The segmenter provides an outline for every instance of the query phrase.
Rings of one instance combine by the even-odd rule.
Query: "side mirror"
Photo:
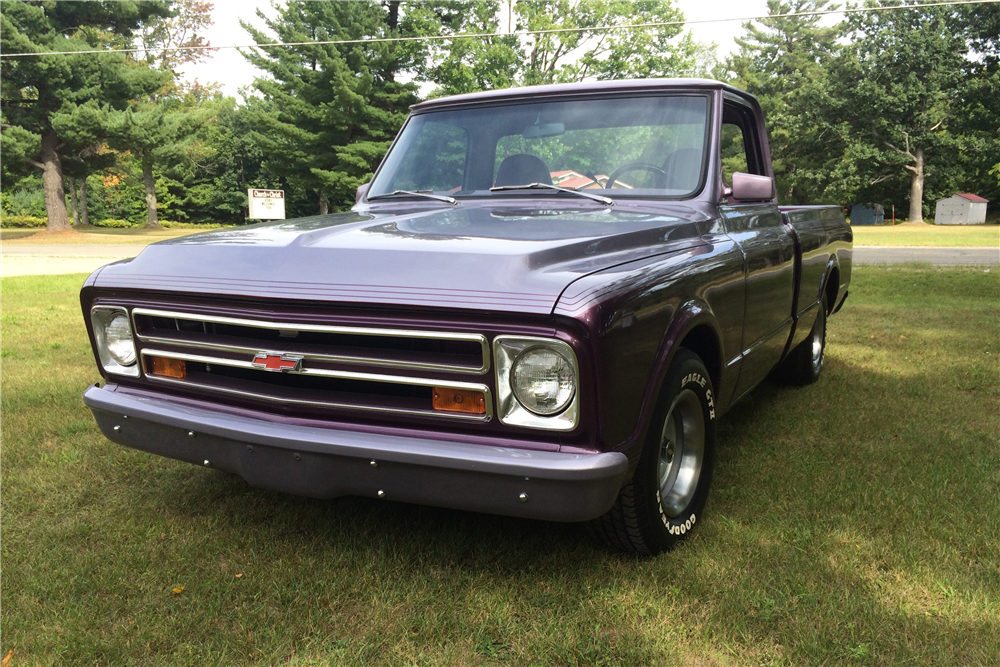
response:
[[[773,200],[775,188],[773,178],[765,176],[737,172],[732,174],[732,196],[736,201]]]
[[[370,185],[370,181],[358,187],[356,193],[356,203],[361,201],[360,200],[364,197],[368,190]]]

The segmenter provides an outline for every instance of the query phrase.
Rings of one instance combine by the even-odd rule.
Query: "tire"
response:
[[[700,358],[689,350],[680,349],[666,375],[648,435],[632,478],[621,490],[614,506],[604,515],[591,522],[591,533],[615,549],[644,556],[651,556],[670,549],[689,535],[702,515],[711,482],[715,445],[715,414],[713,389],[709,373]]]
[[[817,316],[809,336],[793,349],[778,367],[775,378],[784,383],[799,386],[803,386],[814,383],[819,379],[825,357],[825,350],[827,327],[827,299],[825,293],[822,298]]]

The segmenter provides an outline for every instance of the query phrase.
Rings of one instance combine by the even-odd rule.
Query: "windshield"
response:
[[[709,100],[705,95],[674,95],[588,100],[560,101],[420,113],[410,119],[369,189],[369,198],[399,190],[447,195],[458,198],[470,196],[503,196],[502,192],[490,193],[490,188],[540,183],[616,197],[624,195],[685,198],[700,190],[706,154]],[[538,189],[531,193],[552,196],[555,191]]]

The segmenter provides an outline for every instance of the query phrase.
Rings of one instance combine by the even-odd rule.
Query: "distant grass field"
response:
[[[964,247],[987,247],[1000,248],[1000,225],[996,224],[963,226],[959,225],[936,225],[925,223],[902,223],[894,226],[852,226],[855,245],[870,246]]]
[[[103,439],[81,401],[82,390],[98,378],[80,315],[77,291],[84,276],[7,278],[2,281],[2,507],[1,656],[14,649],[12,665],[609,665],[996,665],[1000,656],[1000,274],[979,268],[858,267],[845,309],[831,319],[827,364],[819,384],[799,389],[763,385],[721,421],[715,484],[704,519],[692,540],[660,558],[640,560],[613,554],[590,542],[583,528],[351,498],[323,502],[252,490],[240,478],[122,448]]]

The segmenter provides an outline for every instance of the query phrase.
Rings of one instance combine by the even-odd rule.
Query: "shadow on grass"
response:
[[[444,618],[479,637],[482,651],[517,645],[526,654],[540,653],[557,662],[588,662],[603,655],[643,662],[735,645],[747,661],[892,663],[918,656],[923,663],[985,664],[998,653],[1000,580],[990,545],[1000,534],[996,517],[981,516],[994,484],[989,432],[981,427],[958,428],[921,406],[952,389],[932,386],[913,396],[893,377],[832,357],[821,383],[802,389],[765,383],[721,420],[715,487],[701,531],[674,552],[647,561],[614,554],[591,542],[581,525],[548,523],[365,499],[310,500],[254,490],[238,477],[168,462],[153,466],[130,521],[143,522],[142,512],[156,510],[167,523],[212,531],[203,537],[211,552],[252,556],[257,568],[283,567],[311,578],[330,567],[317,589],[298,593],[298,604],[318,614],[331,599],[356,598],[350,589],[376,596],[375,608],[351,607],[351,619],[338,617],[366,647],[376,646],[367,622],[438,627]],[[565,638],[539,630],[538,623],[559,627]],[[885,406],[885,390],[895,386],[897,392]]]

